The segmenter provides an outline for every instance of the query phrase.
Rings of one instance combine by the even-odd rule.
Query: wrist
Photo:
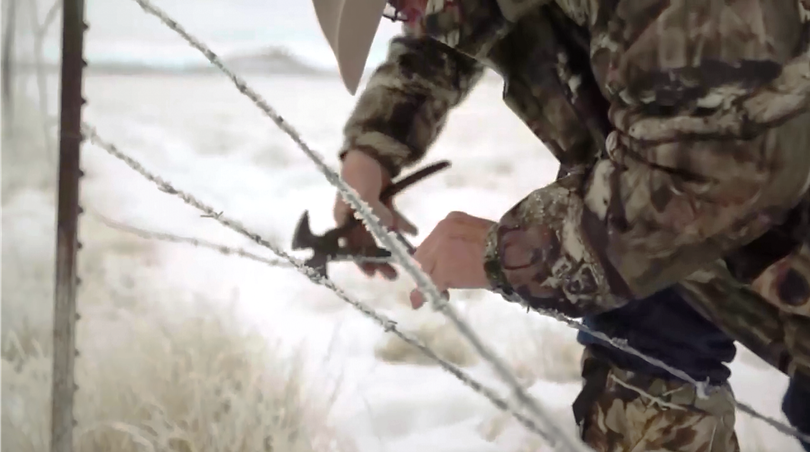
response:
[[[514,291],[507,279],[502,265],[500,249],[499,230],[500,224],[496,222],[492,225],[487,233],[484,256],[484,270],[491,289],[499,292],[505,295],[511,295]]]
[[[400,168],[395,165],[391,159],[388,159],[382,156],[373,149],[363,146],[358,146],[347,149],[345,149],[339,153],[339,158],[344,166],[347,161],[355,161],[359,160],[372,161],[379,166],[384,176],[390,180],[397,176],[400,172]]]

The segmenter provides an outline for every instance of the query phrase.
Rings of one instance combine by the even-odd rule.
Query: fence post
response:
[[[81,118],[82,107],[85,102],[82,94],[84,61],[83,54],[85,25],[84,20],[84,0],[64,0],[63,13],[59,154],[59,161],[56,252],[56,273],[54,307],[53,370],[52,393],[51,452],[73,452],[73,430],[75,423],[73,415],[74,397],[77,387],[74,380],[74,360],[78,353],[75,347],[76,305],[76,290],[79,283],[76,270],[78,243],[79,189],[81,173],[80,164],[80,150],[82,141]]]

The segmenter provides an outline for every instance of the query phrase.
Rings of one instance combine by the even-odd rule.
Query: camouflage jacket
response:
[[[504,77],[504,101],[556,156],[568,175],[529,194],[502,217],[489,236],[486,265],[493,289],[517,293],[534,308],[555,310],[574,317],[607,311],[677,283],[700,312],[714,320],[721,328],[775,366],[792,375],[797,366],[810,376],[810,326],[810,282],[806,195],[810,181],[810,117],[806,109],[810,92],[810,57],[808,53],[808,0],[670,2],[655,0],[429,0],[431,16],[391,41],[387,59],[372,75],[345,128],[344,150],[358,149],[373,155],[394,174],[422,158],[443,128],[449,112],[465,98],[488,66]]]

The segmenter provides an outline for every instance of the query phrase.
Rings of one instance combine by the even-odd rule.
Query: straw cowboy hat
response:
[[[354,96],[361,80],[374,37],[378,29],[388,0],[313,0],[314,7],[321,29],[327,40],[337,60],[339,71],[344,84],[348,91]]]

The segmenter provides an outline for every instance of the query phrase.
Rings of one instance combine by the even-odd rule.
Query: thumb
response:
[[[385,227],[390,228],[394,228],[394,216],[390,209],[387,208],[384,204],[379,201],[374,202],[369,204],[373,212],[380,220]]]
[[[352,210],[349,205],[345,202],[339,194],[336,197],[333,209],[333,217],[337,225],[343,224],[347,221],[352,214]]]
[[[417,227],[407,219],[400,213],[393,211],[396,223],[395,226],[397,229],[407,234],[414,235],[418,233]]]

